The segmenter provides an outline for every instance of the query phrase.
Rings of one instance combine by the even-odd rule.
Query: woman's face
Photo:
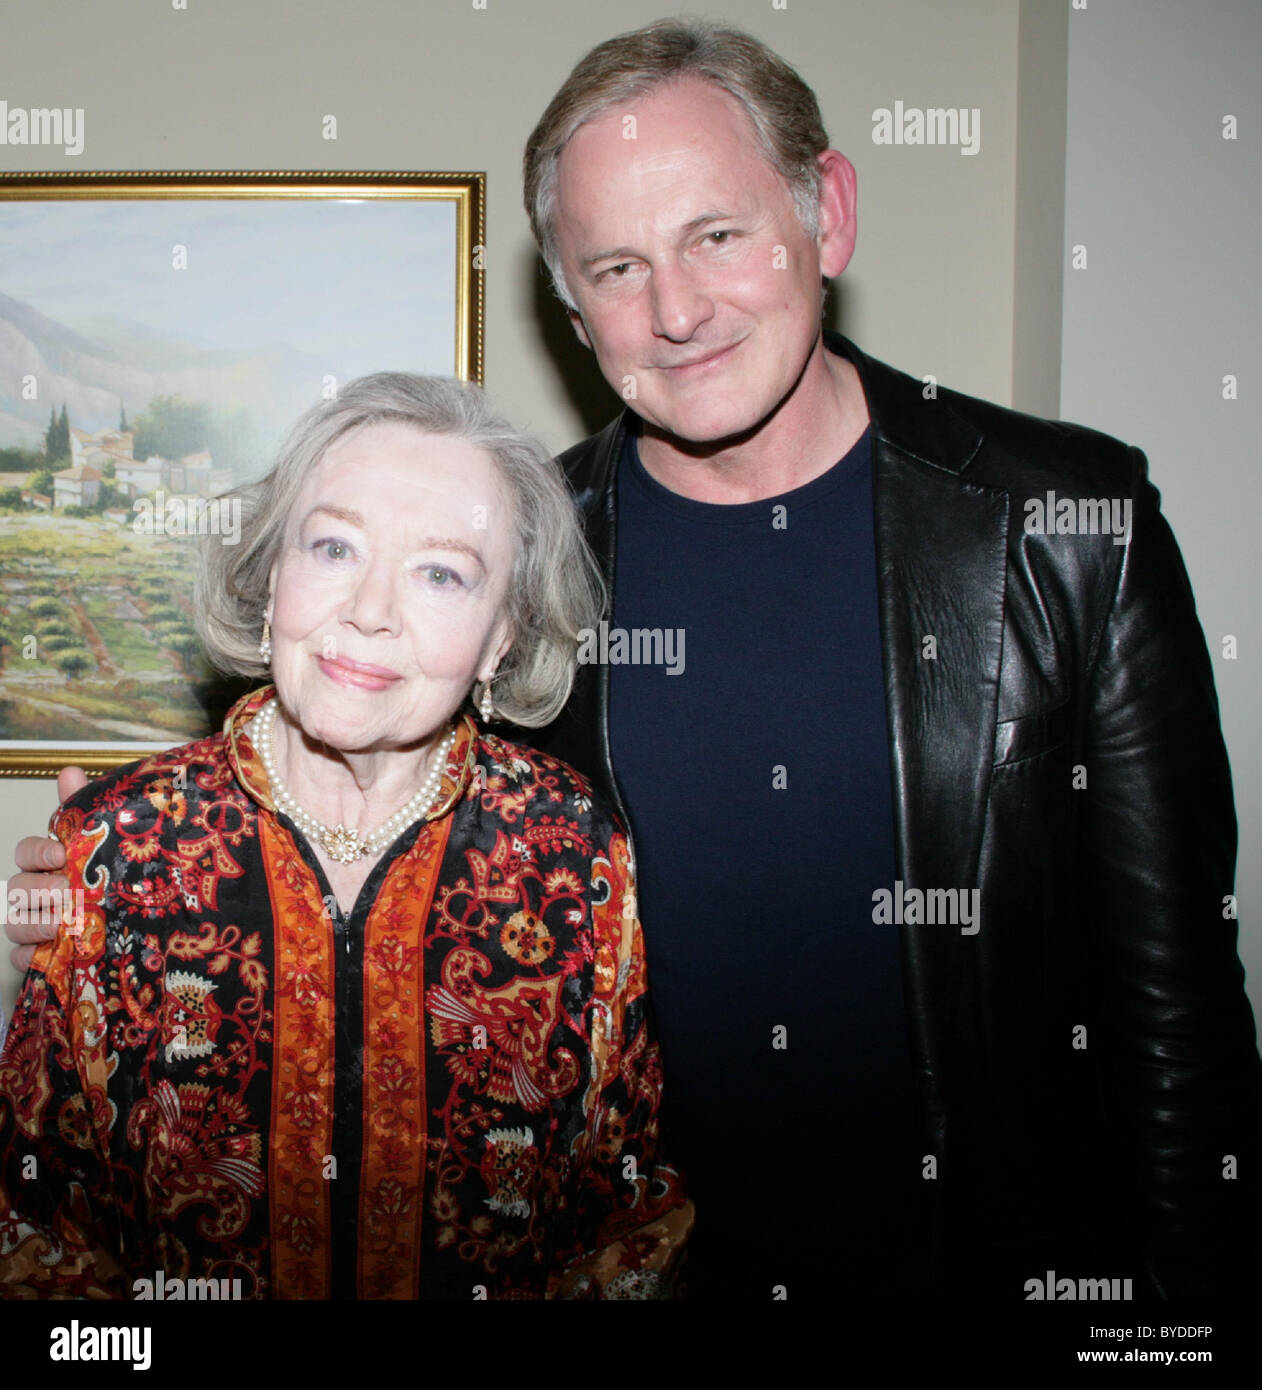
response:
[[[513,564],[513,537],[509,498],[488,455],[464,440],[426,434],[399,422],[366,427],[335,442],[312,472],[288,521],[286,543],[272,571],[270,610],[273,673],[282,708],[309,737],[341,751],[382,751],[414,746],[435,734],[465,700],[474,681],[489,677],[512,642],[504,607]]]

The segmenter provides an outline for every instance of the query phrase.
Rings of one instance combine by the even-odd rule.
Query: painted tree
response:
[[[64,466],[71,456],[70,439],[70,430],[66,405],[64,404],[59,418],[55,411],[55,407],[50,410],[50,423],[45,435],[45,458],[51,469]]]

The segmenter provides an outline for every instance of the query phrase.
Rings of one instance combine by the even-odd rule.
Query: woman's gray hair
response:
[[[259,481],[225,495],[241,503],[240,543],[224,546],[220,537],[204,537],[197,579],[196,616],[199,635],[214,666],[232,675],[263,676],[269,671],[258,650],[272,567],[283,549],[290,515],[310,474],[334,443],[357,429],[383,423],[404,423],[423,433],[462,439],[487,453],[511,497],[514,528],[514,566],[505,602],[513,641],[491,686],[498,716],[524,727],[544,726],[558,715],[573,688],[580,631],[597,625],[606,597],[599,569],[583,537],[576,509],[561,473],[542,444],[518,430],[493,410],[480,387],[454,379],[385,371],[350,382],[336,398],[312,408],[295,425],[270,472]]]
[[[810,237],[817,236],[820,172],[816,157],[829,147],[816,96],[794,69],[764,44],[744,31],[703,18],[664,19],[601,43],[581,59],[552,100],[528,140],[523,161],[524,198],[532,229],[558,295],[570,310],[577,308],[565,281],[556,244],[554,223],[559,160],[565,147],[581,126],[667,82],[694,75],[713,82],[737,100],[750,119],[763,155],[788,184],[800,222]]]

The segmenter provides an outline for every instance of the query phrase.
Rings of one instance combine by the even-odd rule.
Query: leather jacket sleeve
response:
[[[1129,1170],[1140,1175],[1135,1197],[1146,1273],[1163,1297],[1239,1294],[1247,1278],[1248,1243],[1259,1234],[1257,1207],[1260,1073],[1253,1020],[1238,959],[1233,874],[1237,838],[1229,769],[1220,729],[1211,663],[1181,557],[1146,476],[1145,456],[1131,449],[1134,517],[1108,610],[1098,617],[1080,706],[1082,763],[1084,896],[1097,946],[1090,988],[1097,1028],[1102,1028],[1104,1109],[1117,1119]]]

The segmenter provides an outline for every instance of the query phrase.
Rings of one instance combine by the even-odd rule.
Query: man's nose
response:
[[[654,268],[651,284],[653,330],[656,335],[678,343],[687,342],[702,324],[713,316],[713,302],[697,284],[691,272],[683,265],[665,265]]]

